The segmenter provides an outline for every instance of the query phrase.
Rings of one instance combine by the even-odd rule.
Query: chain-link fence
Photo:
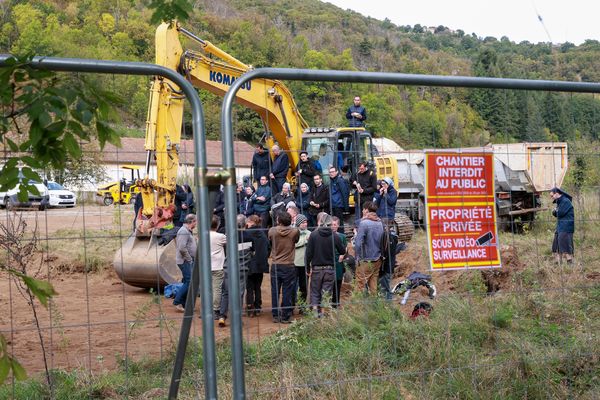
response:
[[[334,131],[322,132],[317,145],[303,146],[314,175],[292,169],[285,180],[295,177],[289,190],[270,176],[278,156],[266,145],[267,174],[254,174],[253,158],[266,157],[252,145],[231,141],[238,182],[226,181],[224,189],[211,185],[210,229],[199,232],[210,240],[210,262],[199,266],[209,272],[214,300],[210,306],[215,339],[215,376],[204,370],[206,364],[199,304],[194,309],[179,391],[179,398],[203,397],[213,377],[219,397],[288,398],[597,398],[599,369],[598,316],[600,270],[596,248],[600,234],[600,187],[585,180],[564,179],[577,170],[583,174],[598,162],[595,151],[550,142],[517,149],[509,146],[498,150],[495,178],[498,232],[502,269],[429,272],[429,251],[424,226],[422,150],[391,149],[378,142],[359,150]],[[127,247],[144,217],[134,203],[138,195],[122,165],[144,166],[143,139],[129,140],[125,148],[83,153],[105,161],[116,173],[117,192],[104,192],[72,205],[36,210],[20,210],[9,195],[0,214],[2,265],[50,282],[58,292],[44,308],[18,280],[3,271],[0,326],[11,353],[28,372],[31,378],[23,383],[10,378],[0,390],[1,398],[164,398],[168,395],[184,315],[166,291],[180,290],[181,273],[175,260],[177,228],[185,224],[184,199],[179,201],[174,226],[164,226]],[[575,214],[574,257],[555,258],[552,247],[557,221],[549,189],[557,184],[571,196]],[[355,244],[360,233],[362,244],[379,227],[398,242],[386,245],[387,263],[374,262],[369,275],[356,266],[369,255],[356,255]],[[243,349],[232,347],[230,327],[239,316]],[[234,257],[240,287],[229,288],[228,271]],[[221,155],[221,143],[205,144],[210,168],[212,155]],[[181,145],[180,160],[194,160],[193,144]],[[393,172],[377,169],[385,156],[398,166]],[[137,278],[143,266],[156,278],[149,282]],[[48,197],[62,202],[69,193],[50,190]],[[212,160],[216,167],[234,161],[225,155]],[[230,291],[239,296],[240,308],[230,308]],[[241,354],[241,374],[232,372],[232,365]],[[237,213],[235,233],[224,222]],[[183,174],[177,183],[195,185],[189,174]],[[379,226],[360,231],[363,218]],[[533,182],[543,168],[544,189]],[[397,199],[390,212],[386,204],[395,190]],[[413,272],[432,277],[406,281]],[[374,202],[379,211],[370,212],[366,202]],[[503,166],[509,190],[498,172]],[[501,210],[500,201],[509,202],[509,211]],[[381,240],[371,244],[381,251]],[[110,194],[114,204],[105,205]]]

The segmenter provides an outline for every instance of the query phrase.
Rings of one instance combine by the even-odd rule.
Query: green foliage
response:
[[[18,162],[28,167],[20,169],[25,177],[37,181],[42,179],[32,170],[46,165],[56,169],[64,169],[68,160],[81,158],[81,142],[89,142],[94,136],[102,148],[107,141],[119,145],[119,137],[108,123],[119,118],[113,106],[123,103],[119,97],[82,78],[66,78],[47,71],[37,70],[28,65],[32,57],[26,56],[7,60],[6,67],[0,71],[0,138],[15,155],[1,168],[0,190],[7,190],[15,187],[19,180],[17,172]],[[34,185],[23,179],[19,196],[20,200],[26,200],[28,191],[37,192]]]
[[[148,7],[153,10],[153,13],[150,22],[154,24],[158,24],[164,21],[178,20],[183,21],[188,19],[192,10],[192,6],[188,0],[151,0],[151,1]]]

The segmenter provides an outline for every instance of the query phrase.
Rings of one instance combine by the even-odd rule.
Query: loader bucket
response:
[[[164,246],[158,246],[156,236],[148,237],[137,237],[133,233],[127,240],[119,251],[117,251],[114,258],[113,265],[117,274],[122,281],[130,285],[143,288],[153,288],[162,287],[168,284],[176,283],[181,281],[181,273],[175,262],[175,249],[176,251],[175,239]]]

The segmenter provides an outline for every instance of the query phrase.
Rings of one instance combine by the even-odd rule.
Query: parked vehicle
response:
[[[113,204],[129,204],[135,199],[135,195],[140,192],[140,188],[136,182],[140,182],[140,167],[135,165],[122,165],[121,168],[125,171],[131,171],[131,178],[128,180],[123,176],[121,180],[103,184],[98,186],[96,194],[98,200],[106,206]]]
[[[568,150],[566,142],[540,142],[534,143],[493,144],[494,155],[496,206],[499,226],[505,229],[513,229],[518,225],[531,222],[535,219],[535,214],[543,209],[540,195],[555,186],[560,187],[566,174],[568,165]],[[424,222],[425,214],[424,199],[425,177],[424,152],[420,150],[408,150],[399,152],[384,146],[378,152],[395,157],[398,180],[397,184],[398,197],[397,210],[405,213],[416,223],[420,224]]]
[[[41,211],[45,210],[49,203],[49,193],[47,187],[42,183],[30,180],[27,183],[35,185],[39,193],[37,194],[30,192],[29,191],[27,200],[23,202],[18,199],[18,195],[21,183],[18,183],[14,188],[4,192],[0,192],[0,207],[11,210],[19,208],[36,208]],[[24,175],[19,170],[19,178],[20,182],[26,179]]]
[[[76,196],[74,192],[68,190],[61,185],[55,182],[51,181],[47,181],[46,184],[49,194],[49,207],[64,207],[71,208],[76,205]]]

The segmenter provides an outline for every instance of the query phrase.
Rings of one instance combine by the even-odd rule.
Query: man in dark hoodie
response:
[[[557,218],[557,223],[552,246],[552,251],[557,262],[561,263],[563,256],[568,264],[572,263],[574,251],[573,239],[574,227],[574,208],[572,204],[572,196],[560,189],[556,187],[550,190],[550,195],[556,205],[552,212],[553,216]]]
[[[271,286],[273,322],[291,323],[293,292],[295,286],[297,274],[294,261],[295,255],[295,244],[298,242],[300,234],[298,229],[291,226],[291,216],[286,212],[278,212],[275,217],[277,225],[271,228],[268,232],[268,237],[271,243]],[[281,292],[281,303],[279,303],[279,296]]]
[[[252,169],[254,181],[258,183],[262,176],[269,176],[271,162],[269,154],[266,150],[262,144],[257,144],[255,152],[252,159]]]
[[[316,312],[319,317],[322,315],[322,302],[323,294],[326,293],[333,295],[333,289],[336,280],[335,273],[336,252],[341,257],[345,252],[345,248],[338,234],[333,232],[331,228],[332,223],[332,219],[330,215],[323,213],[320,217],[318,229],[312,232],[309,237],[306,250],[306,265],[307,275],[310,276],[310,304],[312,309]]]
[[[299,187],[302,183],[306,183],[311,188],[313,184],[313,178],[318,172],[314,165],[313,161],[308,157],[308,152],[304,151],[300,151],[300,160],[297,167],[296,175],[298,180],[297,184]]]

